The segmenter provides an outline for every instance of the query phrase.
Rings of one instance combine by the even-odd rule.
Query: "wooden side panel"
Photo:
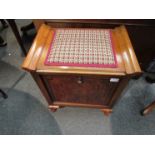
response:
[[[27,56],[22,65],[22,68],[29,71],[35,71],[37,66],[37,64],[41,54],[44,47],[45,42],[46,44],[47,37],[50,31],[50,28],[48,26],[44,25],[43,24],[39,31],[29,51]]]
[[[112,107],[120,96],[124,89],[127,85],[130,79],[130,77],[124,77],[126,78],[122,78],[116,88],[111,99],[109,103],[109,105],[112,109]]]
[[[41,91],[48,103],[48,104],[52,104],[53,102],[53,100],[50,94],[50,93],[47,88],[43,80],[42,76],[41,76],[34,72],[31,73],[31,74],[33,78],[37,84]]]
[[[119,47],[121,51],[124,63],[126,69],[126,73],[129,74],[133,74],[133,75],[137,74],[141,74],[141,70],[136,56],[130,40],[126,29],[124,26],[123,26],[116,28],[115,31],[116,36],[118,41]]]

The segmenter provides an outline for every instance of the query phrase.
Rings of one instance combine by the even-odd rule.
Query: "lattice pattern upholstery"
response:
[[[117,65],[111,34],[111,30],[107,29],[56,29],[55,32],[53,39],[51,43],[51,46],[47,55],[47,57],[45,61],[45,65],[58,66],[66,66],[95,67],[117,67]]]

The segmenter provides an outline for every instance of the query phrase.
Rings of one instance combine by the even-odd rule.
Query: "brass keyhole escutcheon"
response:
[[[81,77],[79,77],[77,81],[78,84],[82,84],[83,82],[83,78]]]

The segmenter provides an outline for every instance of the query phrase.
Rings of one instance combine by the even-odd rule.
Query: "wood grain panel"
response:
[[[101,105],[108,105],[111,98],[115,89],[117,88],[118,83],[111,83],[109,80],[109,78],[97,78],[89,77],[71,76],[54,76],[50,79],[48,78],[49,87],[52,88],[52,91],[55,97],[56,101],[65,102],[71,102],[88,104]]]

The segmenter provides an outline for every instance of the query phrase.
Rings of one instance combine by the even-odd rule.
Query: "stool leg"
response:
[[[145,116],[146,115],[150,113],[150,112],[154,110],[152,109],[155,109],[155,101],[153,102],[147,106],[141,111],[141,115]]]
[[[101,109],[101,111],[105,114],[103,115],[108,116],[112,113],[112,109]]]
[[[58,109],[63,108],[66,106],[61,106],[53,105],[49,105],[49,109],[53,112],[56,112]]]
[[[1,22],[4,29],[8,27],[8,25],[4,19],[0,19]]]
[[[16,24],[15,21],[16,20],[10,19],[7,20],[16,38],[23,52],[24,56],[28,55],[27,54],[26,50],[23,43],[20,35]]]
[[[0,47],[3,47],[7,45],[7,43],[5,42],[1,36],[0,37]]]
[[[54,112],[58,111],[56,110],[60,108],[59,106],[55,105],[49,105],[49,109],[53,112]]]
[[[4,99],[8,98],[8,96],[5,92],[0,89],[0,93],[2,94],[3,98],[6,98]]]

